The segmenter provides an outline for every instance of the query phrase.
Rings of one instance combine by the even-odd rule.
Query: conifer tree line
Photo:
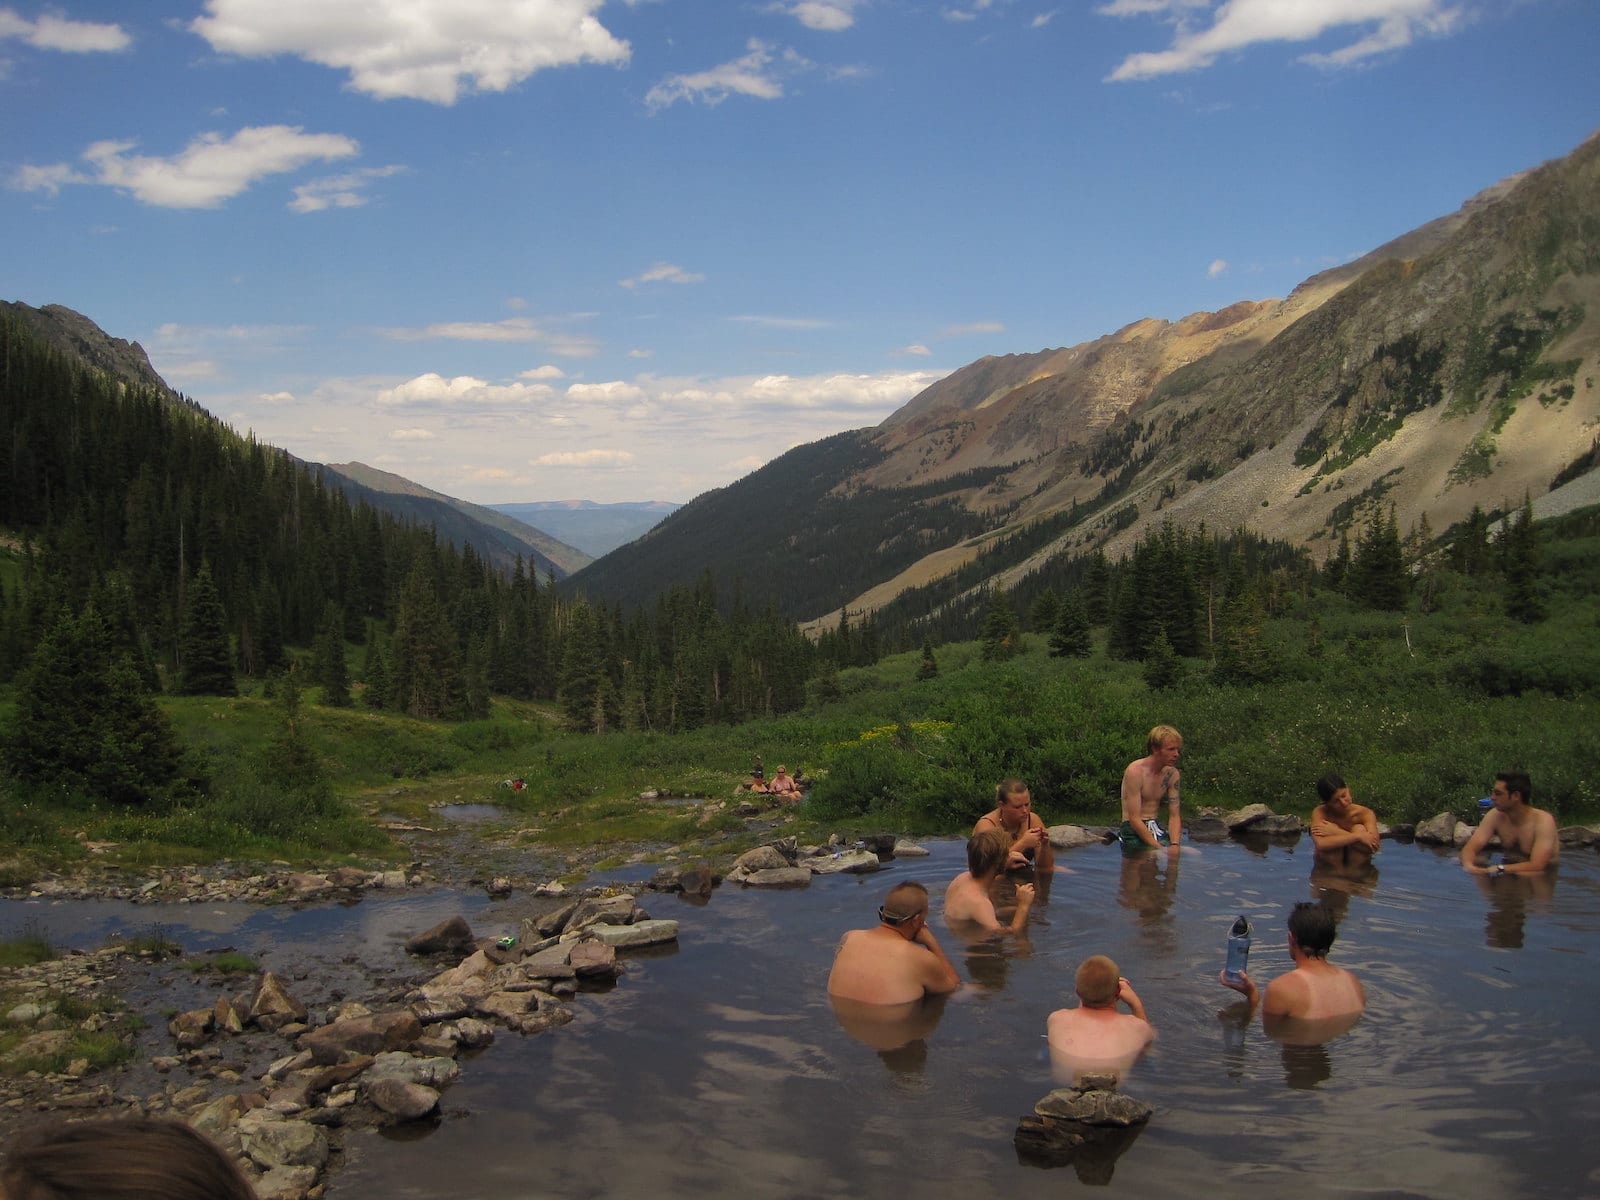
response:
[[[819,651],[772,608],[755,611],[735,597],[721,605],[710,575],[632,614],[559,593],[518,562],[508,579],[468,547],[458,551],[423,529],[347,499],[291,455],[234,433],[204,412],[160,392],[115,381],[46,345],[10,318],[0,320],[0,419],[5,457],[0,476],[0,526],[21,538],[21,579],[0,588],[0,683],[23,679],[46,645],[54,663],[99,660],[123,690],[229,695],[241,680],[266,680],[295,664],[299,685],[320,685],[321,704],[365,704],[424,718],[467,718],[487,714],[490,694],[557,703],[573,729],[680,729],[789,711],[802,705]],[[823,651],[860,659],[862,639],[846,633]]]

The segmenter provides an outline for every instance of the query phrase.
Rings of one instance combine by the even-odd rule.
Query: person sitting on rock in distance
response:
[[[1107,956],[1095,955],[1084,960],[1075,973],[1074,988],[1080,1004],[1075,1008],[1063,1008],[1050,1013],[1047,1022],[1047,1040],[1058,1075],[1075,1077],[1082,1074],[1104,1072],[1121,1075],[1132,1064],[1156,1036],[1148,1020],[1142,1002],[1127,979],[1120,976],[1117,964]],[[1127,1014],[1117,1011],[1119,1001],[1128,1007]]]
[[[972,835],[967,842],[968,870],[955,878],[947,888],[944,906],[945,921],[954,929],[978,929],[986,933],[1023,934],[1036,891],[1032,884],[1019,884],[1016,889],[1017,904],[1009,924],[1001,925],[990,893],[991,887],[1005,871],[1011,843],[1004,830],[987,830]]]
[[[1007,870],[1034,868],[1042,873],[1054,870],[1054,854],[1044,822],[1031,809],[1031,794],[1026,783],[1019,779],[1009,778],[999,784],[996,791],[996,808],[977,819],[971,832],[975,834],[991,829],[1005,832],[1009,840]]]
[[[1219,973],[1219,983],[1246,995],[1252,1015],[1260,1004],[1269,1036],[1286,1020],[1329,1023],[1343,1026],[1326,1030],[1330,1036],[1354,1024],[1366,1005],[1364,989],[1358,978],[1349,971],[1328,963],[1326,957],[1337,934],[1337,923],[1332,909],[1321,901],[1303,901],[1296,904],[1288,917],[1288,946],[1295,968],[1268,984],[1264,997],[1246,972],[1241,972],[1237,981],[1228,979],[1225,973]]]
[[[768,785],[767,791],[771,794],[787,800],[800,800],[802,793],[801,789],[795,778],[789,774],[785,765],[780,764]]]
[[[830,996],[872,1004],[901,1004],[928,996],[952,992],[961,986],[961,979],[927,925],[928,895],[925,886],[910,880],[891,889],[879,911],[879,924],[870,929],[847,931],[839,942],[826,987]]]
[[[205,1136],[183,1122],[142,1117],[129,1117],[40,1127],[20,1134],[8,1149],[0,1173],[0,1195],[6,1200],[256,1200],[256,1193],[236,1163]]]
[[[1531,807],[1531,782],[1526,771],[1505,771],[1497,774],[1491,793],[1493,805],[1460,851],[1460,862],[1471,873],[1495,876],[1510,874],[1539,874],[1559,860],[1559,840],[1555,821],[1551,813]],[[1486,862],[1490,842],[1498,837],[1504,861],[1490,866]]]
[[[1318,780],[1316,788],[1322,802],[1311,814],[1310,829],[1316,856],[1326,858],[1337,858],[1349,862],[1358,856],[1364,861],[1379,849],[1380,837],[1376,815],[1370,808],[1354,803],[1351,791],[1339,775],[1330,773]]]

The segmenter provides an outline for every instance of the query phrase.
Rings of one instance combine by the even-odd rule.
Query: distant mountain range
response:
[[[841,611],[881,610],[902,594],[965,569],[972,589],[992,582],[1008,587],[1049,560],[1103,549],[1114,557],[1162,521],[1254,532],[1308,547],[1320,559],[1369,514],[1394,507],[1402,532],[1424,521],[1441,534],[1477,505],[1493,514],[1531,497],[1540,516],[1600,499],[1600,134],[1565,158],[1503,181],[1439,218],[1344,266],[1310,277],[1283,300],[1247,301],[1173,322],[1148,318],[1079,346],[978,360],[932,385],[879,425],[798,448],[736,483],[697,498],[639,540],[577,573],[573,585],[607,600],[639,601],[642,589],[688,583],[709,567],[719,580],[740,579],[746,601],[772,601],[794,617],[833,621]]]
[[[681,506],[667,501],[607,503],[579,500],[575,501],[537,501],[491,505],[493,509],[546,532],[595,559],[641,536]]]

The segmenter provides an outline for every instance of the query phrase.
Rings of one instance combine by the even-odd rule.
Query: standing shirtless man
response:
[[[1505,771],[1497,774],[1491,793],[1493,806],[1461,849],[1460,862],[1469,873],[1497,876],[1508,874],[1540,874],[1559,859],[1559,844],[1556,823],[1551,813],[1531,807],[1531,782],[1526,771]],[[1486,863],[1489,842],[1498,835],[1505,862],[1491,866]]]
[[[875,928],[845,932],[839,943],[826,988],[833,998],[875,1005],[898,1005],[957,990],[962,980],[927,926],[928,892],[921,884],[909,881],[892,888],[879,910],[879,923]]]
[[[1125,851],[1136,851],[1146,846],[1178,848],[1181,837],[1181,825],[1179,787],[1181,773],[1177,766],[1183,746],[1183,736],[1169,725],[1157,725],[1147,736],[1147,756],[1129,764],[1124,773],[1121,789],[1123,821],[1119,829],[1119,839]],[[1164,830],[1157,821],[1160,803],[1164,797],[1168,805],[1168,825]]]

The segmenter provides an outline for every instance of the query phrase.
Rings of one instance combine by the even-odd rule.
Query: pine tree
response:
[[[938,674],[938,665],[933,652],[933,648],[930,640],[925,639],[922,646],[921,659],[916,676],[920,680],[934,679]]]
[[[1540,553],[1537,530],[1534,525],[1531,498],[1525,496],[1524,504],[1514,519],[1509,517],[1503,524],[1500,542],[1502,570],[1505,576],[1505,603],[1507,615],[1521,622],[1531,624],[1545,619],[1546,611],[1539,594]]]
[[[179,666],[176,690],[179,694],[229,696],[237,694],[225,612],[208,564],[204,562],[190,583],[179,629]]]
[[[1106,623],[1110,611],[1112,574],[1110,566],[1102,550],[1097,549],[1091,557],[1081,589],[1084,608],[1091,625],[1102,625]]]
[[[1030,609],[1030,623],[1036,631],[1049,632],[1055,628],[1061,608],[1061,601],[1054,589],[1046,588],[1036,599]]]
[[[1050,654],[1055,657],[1087,658],[1092,652],[1091,630],[1088,616],[1079,591],[1074,590],[1060,606],[1056,622],[1050,636]]]
[[[389,655],[389,707],[418,718],[435,719],[446,717],[454,711],[460,682],[456,637],[440,604],[426,555],[420,555],[413,566],[397,604]]]
[[[364,684],[363,702],[368,709],[381,710],[388,701],[388,673],[383,653],[376,636],[369,636],[362,671],[362,680]]]
[[[323,617],[313,649],[312,677],[321,687],[321,699],[323,704],[330,707],[348,707],[351,701],[344,635],[345,625],[343,614],[338,606],[330,601],[325,607]]]
[[[1367,607],[1383,611],[1398,611],[1405,608],[1407,587],[1404,558],[1395,511],[1392,506],[1387,516],[1375,511],[1366,529],[1358,540],[1350,569],[1348,593],[1353,599]]]
[[[1179,681],[1183,673],[1183,664],[1173,648],[1164,631],[1158,631],[1150,645],[1143,664],[1143,676],[1147,686],[1154,691],[1170,687]]]
[[[982,647],[981,656],[984,661],[1003,661],[1013,656],[1020,648],[1020,630],[1018,622],[1005,591],[997,586],[990,591],[989,604],[981,636]]]
[[[1253,590],[1248,588],[1229,600],[1224,609],[1222,634],[1217,659],[1212,670],[1213,681],[1225,684],[1252,684],[1266,681],[1271,675],[1269,659],[1262,637],[1264,616],[1261,602]]]
[[[36,648],[29,666],[19,675],[14,723],[4,746],[6,766],[19,778],[35,782],[58,782],[115,803],[145,802],[160,793],[178,774],[182,754],[171,726],[146,689],[126,653],[115,651],[99,613],[89,604],[79,615],[63,614]]]

